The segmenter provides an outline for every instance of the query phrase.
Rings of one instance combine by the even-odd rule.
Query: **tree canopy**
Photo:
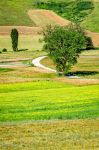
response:
[[[86,48],[86,37],[84,32],[79,25],[71,24],[68,26],[63,27],[57,26],[53,26],[55,27],[49,26],[47,26],[47,27],[43,33],[44,37],[44,39],[43,39],[45,43],[44,48],[44,50],[48,52],[48,55],[52,58],[56,65],[56,68],[58,72],[63,72],[64,74],[68,73],[68,72],[72,65],[75,65],[73,64],[77,63],[77,59],[82,51]]]

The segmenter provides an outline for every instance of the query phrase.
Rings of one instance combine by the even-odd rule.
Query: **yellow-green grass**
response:
[[[43,36],[37,35],[30,35],[24,36],[26,35],[22,36],[23,35],[19,36],[19,43],[18,48],[19,50],[24,49],[22,50],[27,49],[30,51],[37,50],[41,50],[43,45],[44,44],[39,41],[42,37]],[[12,51],[12,47],[11,40],[10,36],[0,36],[0,50],[2,50],[4,48],[8,49],[8,51]]]
[[[98,150],[99,148],[99,120],[92,119],[90,120],[83,120],[63,121],[59,121],[39,122],[35,122],[15,124],[10,124],[0,125],[0,149],[3,150],[14,150],[12,149],[19,150],[45,150],[43,149],[50,150],[83,150],[81,149],[88,150]]]
[[[99,32],[99,1],[97,0],[94,2],[94,7],[95,5],[93,12],[87,16],[85,20],[82,22],[82,26],[91,31],[95,32]]]
[[[25,83],[8,84],[4,84],[6,85],[1,84],[0,89],[0,121],[3,122],[16,121],[37,120],[44,120],[63,119],[78,119],[93,118],[97,118],[99,114],[99,108],[98,110],[99,100],[99,85],[83,86],[80,87],[52,81],[41,81],[37,82]]]
[[[78,58],[78,63],[72,67],[73,68],[69,71],[79,76],[86,78],[94,78],[99,79],[99,51],[97,50],[93,50],[91,51],[87,51],[83,52],[79,59]],[[47,57],[48,58],[43,59],[41,62],[42,64],[53,69],[55,69],[55,65],[51,59]]]
[[[15,67],[11,66],[10,68],[0,68],[0,83],[4,84],[9,83],[15,83],[19,82],[17,83],[21,82],[19,83],[23,82],[25,85],[25,82],[37,81],[44,80],[44,81],[46,80],[50,80],[54,78],[55,77],[57,76],[53,73],[47,72],[39,68],[33,67],[31,66],[27,67],[29,66],[22,67],[24,66],[19,66]]]

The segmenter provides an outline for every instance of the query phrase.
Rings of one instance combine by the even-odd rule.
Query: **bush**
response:
[[[1,50],[0,53],[2,53]]]
[[[5,48],[1,50],[3,51],[1,52],[7,52],[7,49]]]
[[[86,35],[86,50],[90,50],[95,48],[94,47],[91,37],[87,37]]]

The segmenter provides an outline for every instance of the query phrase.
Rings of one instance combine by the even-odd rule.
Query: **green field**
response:
[[[22,36],[22,34],[19,38],[19,43],[18,48],[19,50],[24,49],[22,50],[27,49],[30,51],[39,50],[41,50],[42,49],[43,43],[39,42],[39,38],[40,39],[43,37],[39,35],[32,35],[34,36],[30,35],[24,36],[26,35]],[[10,36],[0,36],[0,49],[1,51],[4,47],[5,48],[9,51],[12,51],[12,47],[11,40]]]
[[[97,0],[98,1],[94,3],[95,8],[91,14],[85,18],[86,19],[82,22],[82,26],[91,31],[95,32],[99,32],[99,1]]]
[[[23,25],[30,26],[35,26],[35,25],[28,16],[27,14],[28,10],[32,8],[32,0],[24,0],[26,1],[20,0],[21,1],[15,0],[2,0],[4,1],[0,1],[0,20],[3,20],[1,21],[0,22],[1,27],[2,25],[4,26],[8,25],[6,26],[13,25],[21,25],[25,26]]]
[[[19,84],[7,84],[0,86],[0,121],[3,122],[15,121],[38,120],[43,120],[64,119],[78,119],[93,118],[97,118],[99,114],[99,108],[98,110],[99,100],[99,85],[88,86],[84,86],[80,87],[75,86],[61,83],[49,81],[42,81],[40,82],[36,82]]]

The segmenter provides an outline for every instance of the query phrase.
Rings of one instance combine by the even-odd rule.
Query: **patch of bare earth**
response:
[[[19,34],[24,35],[36,35],[40,33],[41,32],[41,28],[39,27],[34,27],[20,26],[0,26],[0,35],[2,36],[6,35],[10,35],[12,29],[15,28],[19,31]]]
[[[47,23],[48,19],[50,22],[49,23],[53,25],[54,24],[63,26],[66,25],[67,25],[71,22],[61,17],[52,11],[48,10],[37,9],[35,10],[29,10],[28,14],[30,18],[34,21],[37,26],[39,26],[39,23],[35,20],[40,20],[41,17],[44,18],[45,22],[44,20],[44,23],[42,19],[41,22],[42,20],[41,24],[42,22],[42,26],[46,26],[48,22]]]

